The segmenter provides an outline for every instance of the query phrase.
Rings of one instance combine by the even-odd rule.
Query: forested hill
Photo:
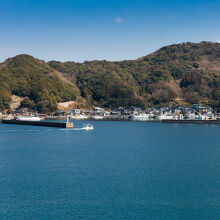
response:
[[[61,80],[55,70],[51,68],[48,64],[43,61],[34,58],[28,55],[20,55],[8,59],[0,65],[0,110],[8,109],[10,107],[11,97],[13,95],[25,98],[22,103],[23,107],[29,107],[35,109],[37,109],[42,112],[48,112],[57,110],[57,102],[71,100],[75,100],[78,95],[80,95],[75,86],[73,86]]]
[[[134,106],[173,105],[199,103],[212,106],[216,108],[220,108],[220,43],[202,42],[200,43],[186,43],[167,46],[147,56],[138,59],[118,62],[98,61],[87,61],[83,63],[53,61],[46,63],[27,55],[20,55],[9,59],[0,65],[0,110],[8,108],[12,94],[25,98],[22,102],[22,106],[29,106],[32,108],[36,108],[40,111],[55,111],[57,102],[61,102],[82,99],[86,100],[88,105],[112,106]]]

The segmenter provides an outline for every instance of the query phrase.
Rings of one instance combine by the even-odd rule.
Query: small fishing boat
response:
[[[93,130],[94,128],[94,126],[90,124],[85,125],[82,129],[85,130]]]

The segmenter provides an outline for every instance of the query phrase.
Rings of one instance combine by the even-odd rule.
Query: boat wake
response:
[[[76,128],[62,129],[63,130],[94,130],[94,126],[89,124],[88,124],[86,125],[85,125],[81,128]]]
[[[21,133],[26,132],[53,132],[58,130],[67,131],[75,131],[86,130],[86,131],[90,130],[94,130],[94,126],[89,124],[87,124],[80,128],[63,128],[59,129],[61,128],[49,129],[42,129],[44,128],[40,129],[8,129],[0,130],[0,133],[7,133],[9,132],[14,133],[23,132]]]
[[[94,126],[90,124],[85,125],[82,129],[85,130],[93,130],[94,128]]]

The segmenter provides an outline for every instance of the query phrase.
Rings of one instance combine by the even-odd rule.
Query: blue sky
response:
[[[175,43],[179,43],[189,41],[193,42],[208,41],[220,41],[220,1],[214,0],[0,0],[0,61],[4,61],[7,58],[18,54],[25,53],[46,61],[53,60],[67,61],[68,60],[80,62],[87,60],[115,60],[134,59],[148,54],[163,46]]]

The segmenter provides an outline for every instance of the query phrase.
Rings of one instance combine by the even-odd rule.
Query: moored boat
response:
[[[175,119],[172,114],[168,113],[169,114],[162,114],[158,116],[158,120],[170,120]]]
[[[36,116],[17,116],[16,115],[15,120],[22,121],[39,121],[42,119],[40,117]]]
[[[88,116],[80,114],[75,114],[77,115],[72,115],[71,114],[70,119],[79,120],[84,120],[88,119]]]
[[[91,117],[93,118],[91,119],[97,120],[101,120],[105,117],[101,115],[95,115]]]
[[[134,113],[131,117],[131,120],[138,121],[146,121],[151,120],[151,115],[149,114],[142,113],[137,115],[135,114]]]

